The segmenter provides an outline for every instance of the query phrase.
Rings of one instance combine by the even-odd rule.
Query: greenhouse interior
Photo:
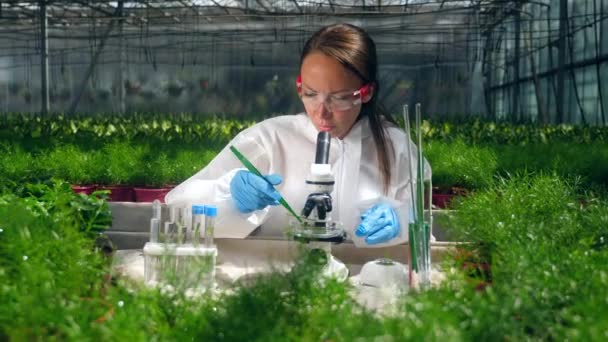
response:
[[[444,341],[529,340],[608,341],[608,103],[608,0],[122,0],[116,1],[2,0],[0,8],[0,340],[217,341]]]

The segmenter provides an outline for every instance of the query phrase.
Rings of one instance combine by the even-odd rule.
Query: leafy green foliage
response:
[[[54,176],[60,179],[69,180],[75,184],[90,184],[97,179],[98,174],[95,174],[95,153],[87,153],[76,146],[72,145],[58,146],[54,149],[46,151],[48,153],[41,153],[38,157],[36,161],[39,165],[39,169],[46,171],[47,174]]]
[[[601,200],[581,191],[569,180],[581,176],[585,185],[606,184],[606,129],[581,126],[525,126],[471,122],[460,125],[441,123],[424,123],[427,156],[433,167],[435,183],[458,184],[476,189],[475,193],[459,200],[447,226],[471,248],[483,247],[477,261],[491,261],[492,284],[478,292],[461,269],[450,273],[450,280],[439,287],[402,296],[396,310],[385,316],[370,312],[352,298],[353,287],[333,281],[317,282],[318,263],[307,257],[290,272],[276,272],[239,285],[224,293],[192,300],[179,293],[167,294],[139,287],[120,279],[108,284],[109,264],[95,250],[93,239],[111,222],[104,192],[88,196],[73,194],[67,183],[47,181],[52,173],[74,180],[90,177],[106,182],[155,184],[186,179],[209,162],[228,138],[247,125],[216,119],[207,122],[186,116],[143,116],[130,118],[108,117],[45,119],[25,116],[9,118],[0,124],[0,177],[1,183],[0,214],[0,340],[30,340],[42,338],[62,340],[316,340],[605,340],[608,329],[608,303],[605,296],[608,280],[608,206]],[[492,180],[496,173],[518,175]],[[459,266],[455,261],[446,260],[446,269]],[[518,170],[536,170],[535,176]],[[35,184],[23,183],[29,180],[45,180]]]
[[[608,305],[605,294],[608,283],[608,206],[597,198],[587,197],[582,200],[574,186],[555,176],[522,174],[496,183],[459,201],[450,221],[456,235],[473,243],[482,242],[491,249],[493,284],[477,292],[460,271],[449,272],[449,280],[441,286],[399,297],[395,310],[381,314],[369,311],[352,298],[355,289],[348,284],[317,278],[320,262],[318,253],[305,254],[290,272],[275,271],[236,285],[228,291],[192,299],[179,292],[168,293],[144,288],[121,279],[107,283],[108,265],[93,248],[67,198],[76,197],[62,184],[26,186],[0,198],[0,296],[0,338],[11,340],[31,340],[40,337],[62,340],[255,340],[263,341],[374,340],[603,340],[608,329]],[[448,259],[445,267],[456,266]]]
[[[333,280],[319,281],[318,275],[321,268],[316,255],[313,253],[304,255],[291,271],[286,273],[278,271],[260,276],[251,282],[237,285],[231,294],[226,294],[218,298],[206,298],[207,302],[175,321],[175,326],[172,332],[172,339],[219,340],[299,341],[304,340],[335,339],[353,339],[357,337],[372,337],[378,335],[381,328],[380,320],[351,300],[349,295],[350,287]],[[340,317],[340,324],[336,324],[336,317]],[[170,311],[175,312],[175,308]]]
[[[0,285],[0,297],[3,303],[0,307],[0,335],[11,340],[31,340],[41,338],[69,339],[72,332],[85,328],[109,309],[101,304],[100,292],[103,288],[103,279],[106,272],[106,262],[94,248],[94,240],[81,232],[93,232],[97,226],[93,222],[99,223],[99,217],[72,215],[83,210],[73,206],[73,202],[86,203],[85,199],[77,199],[68,187],[57,185],[53,187],[38,186],[30,187],[31,195],[22,198],[11,194],[0,196]],[[82,227],[83,222],[91,223]]]
[[[182,182],[207,164],[220,149],[241,130],[251,125],[253,121],[232,120],[186,114],[143,113],[127,117],[112,115],[67,118],[62,115],[43,117],[14,113],[5,115],[0,123],[0,151],[4,152],[0,159],[0,176],[7,181],[37,181],[56,176],[72,183],[92,182],[111,185],[163,186]],[[521,125],[470,120],[458,123],[424,121],[422,125],[426,154],[432,165],[435,185],[446,188],[463,187],[472,190],[487,187],[495,174],[511,174],[521,170],[538,171],[554,171],[565,177],[582,176],[585,187],[600,187],[608,189],[608,129],[601,127],[562,125]]]
[[[26,182],[37,178],[43,176],[47,173],[40,169],[31,153],[28,152],[19,145],[15,145],[8,142],[0,143],[0,187],[4,187],[7,182]]]
[[[469,144],[502,144],[523,146],[530,144],[549,144],[558,142],[577,143],[608,142],[608,128],[600,126],[591,126],[560,124],[556,125],[515,124],[504,122],[495,122],[476,120],[470,120],[456,123],[446,122],[435,122],[423,121],[422,128],[424,140],[437,140],[449,142],[456,140],[462,140]]]
[[[134,144],[126,141],[122,142],[115,141],[103,146],[101,153],[96,156],[96,163],[95,165],[98,169],[97,173],[101,175],[98,181],[102,184],[107,185],[131,185],[134,175],[141,171],[143,165],[142,161],[143,157],[149,153],[149,147],[145,145]]]
[[[490,248],[492,266],[493,284],[481,298],[472,302],[469,309],[476,313],[474,318],[479,327],[469,326],[473,330],[491,326],[493,330],[479,331],[475,339],[494,339],[507,337],[511,339],[524,339],[530,337],[541,339],[558,339],[579,334],[597,338],[601,336],[601,327],[605,330],[608,326],[605,320],[588,318],[590,310],[604,318],[608,311],[608,303],[597,298],[608,283],[608,273],[600,270],[608,259],[608,249],[593,244],[603,240],[608,232],[608,205],[594,199],[583,206],[574,186],[555,176],[522,174],[509,179],[503,179],[492,188],[460,201],[451,223],[463,241],[481,242]],[[587,330],[581,323],[581,319],[596,327],[595,331]],[[591,305],[591,298],[597,299],[596,305]]]
[[[58,140],[64,143],[72,143],[81,141],[102,140],[135,140],[140,139],[153,140],[158,144],[176,141],[189,143],[196,142],[225,142],[241,131],[255,122],[251,121],[221,119],[217,117],[197,116],[185,113],[174,115],[155,113],[136,114],[126,117],[107,114],[94,116],[68,118],[61,114],[47,117],[35,116],[23,113],[5,113],[0,124],[0,140],[21,140],[24,136],[28,139],[47,139]]]
[[[19,183],[45,181],[53,177],[75,184],[129,185],[142,186],[164,186],[181,182],[200,170],[218,153],[215,145],[200,145],[166,144],[158,147],[149,142],[113,141],[101,145],[95,150],[86,150],[79,146],[71,144],[53,146],[46,150],[39,149],[33,153],[27,152],[19,145],[4,144],[0,146],[0,176],[3,186],[10,182]]]
[[[425,155],[431,165],[433,173],[433,184],[441,186],[463,187],[472,190],[484,188],[491,184],[497,168],[497,159],[495,154],[491,149],[484,147],[472,146],[468,146],[461,140],[456,140],[450,143],[436,142],[429,142],[425,148]]]
[[[587,144],[578,144],[557,142],[550,144],[529,144],[524,147],[512,145],[497,145],[487,146],[496,153],[498,163],[497,172],[504,175],[519,171],[555,173],[565,178],[581,178],[581,183],[586,189],[608,187],[608,144],[599,142]]]
[[[70,224],[74,224],[89,237],[95,237],[111,225],[112,217],[107,203],[108,193],[104,191],[97,191],[89,196],[82,194],[77,194],[72,191],[69,184],[59,180],[51,180],[45,183],[27,183],[21,186],[16,187],[7,192],[22,199],[24,203],[29,205],[31,210],[38,215],[53,216],[55,220],[65,220]]]

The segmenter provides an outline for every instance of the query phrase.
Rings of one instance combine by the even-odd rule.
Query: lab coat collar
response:
[[[367,116],[364,116],[357,120],[347,135],[342,139],[344,144],[352,146],[356,146],[360,145],[362,140],[368,137],[371,133],[369,129],[369,120]]]

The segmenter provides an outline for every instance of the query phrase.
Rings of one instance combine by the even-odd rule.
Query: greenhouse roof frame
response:
[[[87,1],[39,0],[0,0],[0,37],[15,50],[0,57],[20,58],[39,56],[43,99],[42,112],[49,112],[48,76],[50,50],[55,58],[69,49],[67,42],[78,42],[72,49],[90,50],[90,60],[79,89],[84,87],[104,51],[112,50],[114,54],[122,54],[134,45],[145,51],[172,48],[179,44],[185,53],[229,44],[244,44],[263,51],[270,51],[266,55],[274,66],[291,61],[276,61],[272,52],[277,44],[289,49],[302,45],[303,41],[322,25],[339,22],[349,22],[365,28],[374,38],[385,66],[408,67],[408,61],[422,61],[426,66],[469,65],[468,52],[474,50],[473,59],[478,62],[480,54],[478,47],[483,39],[483,33],[504,20],[508,16],[519,11],[527,0],[292,0],[184,0],[172,1],[150,0]],[[74,97],[70,112],[77,106],[81,92]],[[131,39],[131,44],[121,41]],[[157,37],[169,37],[163,40]]]
[[[338,0],[191,0],[172,1],[150,0],[98,1],[52,1],[46,1],[46,9],[49,27],[60,27],[87,26],[94,22],[98,24],[121,17],[126,25],[168,25],[188,21],[197,22],[202,18],[211,23],[241,22],[250,20],[256,21],[301,15],[349,17],[355,16],[359,17],[412,16],[423,14],[440,13],[444,16],[454,13],[477,10],[481,13],[494,13],[496,9],[515,4],[520,4],[526,1],[458,0],[381,0],[377,1],[363,0],[350,1]],[[0,1],[0,23],[4,28],[33,25],[38,21],[41,0]],[[120,2],[124,3],[122,13],[118,11]]]
[[[375,37],[386,36],[389,43],[384,47],[390,49],[396,35],[407,34],[407,40],[418,50],[436,49],[437,45],[445,41],[437,38],[438,34],[465,35],[472,32],[476,35],[466,41],[461,39],[457,44],[478,44],[482,33],[503,20],[513,9],[524,4],[526,0],[391,0],[357,0],[353,1],[337,0],[189,0],[170,1],[150,0],[96,1],[29,0],[0,1],[0,38],[7,37],[15,42],[41,38],[41,34],[53,39],[103,39],[102,31],[112,37],[146,31],[145,35],[165,33],[186,35],[209,34],[226,41],[238,40],[244,43],[261,44],[275,42],[280,34],[282,42],[301,42],[303,36],[309,35],[319,27],[318,22],[330,23],[346,21],[363,26]],[[111,27],[120,26],[120,32],[111,31]],[[44,25],[46,33],[41,33]]]

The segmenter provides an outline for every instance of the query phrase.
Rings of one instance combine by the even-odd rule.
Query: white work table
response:
[[[216,239],[215,243],[218,249],[218,255],[215,269],[216,273],[215,279],[218,290],[229,288],[236,282],[247,281],[254,278],[258,275],[276,270],[281,271],[288,271],[298,257],[301,244],[295,241],[271,239]],[[332,246],[332,255],[345,264],[349,271],[348,279],[354,286],[356,300],[368,308],[381,311],[386,311],[397,297],[397,293],[407,291],[407,284],[400,289],[394,288],[384,288],[362,285],[359,280],[359,274],[363,265],[367,262],[381,258],[388,258],[401,263],[407,268],[408,245],[402,245],[383,248],[357,248],[351,243],[344,243]],[[144,283],[144,258],[142,249],[123,249],[116,251],[114,259],[114,268],[117,273],[134,281]],[[454,243],[442,242],[434,242],[431,247],[433,264],[439,262],[454,245]],[[434,269],[431,275],[431,283],[436,284],[443,279],[442,273]]]

